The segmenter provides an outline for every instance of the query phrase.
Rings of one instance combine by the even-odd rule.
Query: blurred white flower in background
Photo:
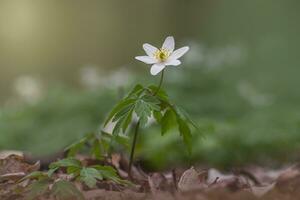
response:
[[[181,60],[177,60],[184,55],[189,49],[189,47],[187,46],[178,49],[174,51],[175,45],[175,41],[173,36],[168,36],[165,40],[161,48],[159,49],[147,43],[143,44],[143,48],[147,55],[148,56],[136,56],[135,59],[136,59],[143,62],[147,64],[152,64],[152,66],[150,72],[152,75],[156,75],[160,72],[167,66],[177,66],[181,64]]]
[[[250,103],[253,107],[262,106],[267,106],[272,104],[274,100],[274,99],[271,95],[262,93],[257,90],[253,85],[246,81],[242,81],[237,85],[237,89],[240,96]]]
[[[122,67],[109,74],[108,75],[106,81],[106,86],[111,88],[122,87],[131,83],[132,81],[133,83],[133,75],[127,68],[129,67]]]
[[[39,80],[31,76],[27,75],[25,75],[18,77],[14,82],[14,89],[17,96],[19,98],[27,103],[35,103],[40,99],[42,95],[41,84]]]
[[[94,65],[88,65],[80,69],[80,81],[82,85],[89,89],[110,88],[122,87],[129,84],[132,80],[132,73],[129,71],[124,67],[117,69],[112,72],[106,72],[99,67]]]
[[[94,89],[100,86],[101,82],[101,78],[98,68],[97,70],[97,66],[89,65],[80,69],[80,81],[84,87],[91,89]]]
[[[202,64],[204,62],[205,56],[205,52],[206,48],[202,45],[197,42],[192,41],[188,41],[190,47],[194,50],[190,52],[190,53],[186,55],[185,60],[187,64],[191,65]]]
[[[186,56],[186,62],[193,67],[202,67],[207,69],[208,70],[213,70],[221,68],[225,66],[230,66],[238,64],[243,61],[246,57],[246,51],[243,45],[239,44],[230,44],[223,47],[207,47],[202,44],[198,43],[199,42],[190,41],[189,44],[193,50],[193,51]]]

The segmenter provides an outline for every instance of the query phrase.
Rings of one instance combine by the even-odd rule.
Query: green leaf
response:
[[[159,99],[155,96],[145,95],[142,97],[142,100],[146,102],[151,109],[156,111],[160,111],[160,103],[161,103]]]
[[[169,109],[168,109],[163,116],[161,120],[161,134],[163,135],[167,132],[173,127],[176,125],[176,115],[173,110]]]
[[[145,102],[153,104],[160,104],[160,100],[155,96],[149,95],[145,95],[140,98],[143,99]]]
[[[132,111],[134,107],[134,104],[131,104],[127,106],[123,108],[123,109],[116,113],[117,114],[113,117],[112,122],[114,122],[118,120],[126,115]]]
[[[109,140],[114,139],[117,143],[122,145],[128,147],[129,143],[129,139],[128,136],[121,134],[117,135],[113,135],[109,133],[102,131],[101,132],[102,136],[106,138],[109,138]]]
[[[141,127],[144,127],[148,121],[148,117],[152,116],[151,115],[151,108],[148,103],[141,99],[139,99],[136,104],[135,107],[135,111],[137,115],[139,118]]]
[[[24,177],[17,182],[21,182],[28,179],[39,179],[47,177],[47,174],[44,172],[39,171],[36,171],[32,172]]]
[[[183,138],[183,140],[188,149],[188,152],[191,153],[192,147],[192,136],[191,131],[188,125],[185,121],[180,118],[177,118],[178,126],[180,134]]]
[[[97,183],[97,179],[102,180],[103,178],[103,177],[100,172],[97,169],[89,167],[87,168],[82,168],[81,172],[80,173],[80,180],[82,180],[87,186],[91,188],[95,187],[96,183]]]
[[[90,166],[99,171],[103,177],[104,178],[108,180],[111,180],[117,183],[124,184],[122,183],[127,183],[122,181],[125,181],[121,179],[118,175],[116,171],[113,167],[109,166],[106,166],[96,165],[94,166]]]
[[[47,173],[48,177],[51,177],[55,171],[59,169],[59,167],[54,167],[50,169],[49,169]]]
[[[128,112],[123,123],[122,127],[123,133],[125,133],[128,127],[132,120],[132,115],[134,110],[132,108],[129,113]]]
[[[129,181],[121,179],[118,175],[116,170],[113,167],[109,166],[105,166],[95,165],[97,166],[92,166],[96,169],[102,174],[105,179],[114,181],[115,182],[119,184],[121,184],[129,186],[133,186],[133,184]]]
[[[84,200],[84,197],[82,193],[70,182],[64,180],[60,180],[54,183],[52,188],[51,193],[57,200],[64,200],[68,199],[77,200]]]
[[[138,84],[129,92],[129,93],[127,97],[125,98],[129,98],[135,95],[137,98],[139,96],[144,89],[144,87],[142,85]]]
[[[197,125],[190,117],[184,109],[178,106],[174,106],[176,105],[173,106],[175,111],[180,118],[185,121],[186,121],[196,128],[197,130],[201,130],[200,129]]]
[[[113,134],[114,135],[118,135],[118,134],[121,130],[123,122],[124,122],[125,118],[123,117],[122,119],[121,117],[115,125],[113,129],[112,135]]]
[[[140,127],[145,127],[148,121],[148,117],[144,116],[142,116],[142,118],[141,116],[139,120],[140,124]]]
[[[158,123],[160,124],[161,122],[162,116],[161,111],[153,111],[153,115],[157,122]]]
[[[49,165],[50,170],[51,169],[59,167],[76,167],[81,168],[81,162],[78,160],[74,158],[64,158],[66,159],[62,159],[58,161],[54,162]]]
[[[134,103],[137,100],[133,99],[129,99],[125,98],[126,99],[121,100],[112,110],[106,120],[104,124],[104,126],[108,124],[107,123],[114,117],[114,115],[123,109],[127,106]]]
[[[69,166],[71,167],[67,167],[67,174],[72,174],[76,176],[78,176],[80,172],[81,168],[73,166]]]
[[[159,90],[157,93],[156,92],[158,89],[158,87],[154,85],[150,85],[152,86],[148,86],[148,88],[151,92],[153,94],[156,93],[157,98],[158,96],[161,100],[162,99],[166,101],[168,101],[169,98],[166,92],[166,91],[161,88]]]
[[[102,157],[100,145],[101,147],[101,145],[100,141],[97,137],[93,142],[91,150],[92,155],[96,157],[94,158],[101,159]]]
[[[88,134],[84,137],[78,141],[65,148],[65,151],[69,152],[68,153],[67,157],[74,157],[77,152],[81,150],[88,141],[94,137],[95,137],[95,134],[94,133],[90,133]]]
[[[57,170],[62,167],[66,167],[67,169],[67,173],[71,174],[72,173],[77,174],[80,169],[82,168],[81,163],[80,161],[74,158],[66,158],[61,160],[60,160],[56,162],[51,163],[49,166],[48,176],[51,177],[53,173]]]
[[[50,180],[45,178],[34,182],[28,186],[27,191],[25,194],[25,199],[28,200],[34,200],[39,199],[39,197],[46,193],[48,190],[48,186],[49,186],[51,182]]]
[[[110,141],[111,140],[112,140],[118,144],[123,146],[128,149],[130,148],[129,139],[129,137],[123,134],[113,135],[109,134]]]
[[[140,117],[144,115],[146,116],[150,116],[151,114],[151,110],[146,102],[141,99],[139,99],[136,103],[135,107],[135,111],[138,116]]]

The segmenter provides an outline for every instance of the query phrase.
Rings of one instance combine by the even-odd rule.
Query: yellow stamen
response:
[[[170,56],[170,54],[168,50],[164,49],[160,49],[156,51],[154,55],[154,56],[157,60],[164,61]]]

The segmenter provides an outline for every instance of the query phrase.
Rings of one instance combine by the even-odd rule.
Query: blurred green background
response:
[[[100,128],[105,115],[117,100],[137,82],[145,84],[158,82],[158,77],[152,77],[149,72],[149,67],[134,60],[134,56],[143,55],[142,44],[146,42],[159,46],[167,35],[175,36],[177,47],[188,45],[192,48],[183,59],[183,64],[177,68],[170,68],[167,72],[164,88],[168,90],[172,99],[187,110],[205,131],[206,136],[203,140],[195,131],[193,154],[188,156],[177,133],[168,133],[165,137],[161,137],[157,125],[152,125],[140,136],[138,156],[150,167],[163,168],[173,164],[183,164],[188,165],[195,162],[224,167],[256,163],[274,166],[299,159],[300,141],[300,115],[299,68],[300,2],[291,0],[254,0],[250,1],[230,0],[158,0],[148,1],[134,0],[130,1],[112,0],[95,1],[69,0],[36,1],[32,0],[1,0],[0,8],[0,149],[16,149],[30,152],[36,155],[52,154],[89,132]]]

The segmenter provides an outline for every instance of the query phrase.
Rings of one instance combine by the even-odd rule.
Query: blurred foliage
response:
[[[93,92],[86,91],[76,92],[69,88],[68,89],[59,87],[48,91],[48,95],[37,103],[33,105],[30,104],[11,107],[1,110],[0,119],[0,130],[1,134],[0,147],[2,149],[22,149],[39,154],[48,154],[74,142],[75,139],[80,139],[88,132],[96,130],[100,126],[101,119],[103,119],[106,111],[112,104],[113,95],[109,93]]]

